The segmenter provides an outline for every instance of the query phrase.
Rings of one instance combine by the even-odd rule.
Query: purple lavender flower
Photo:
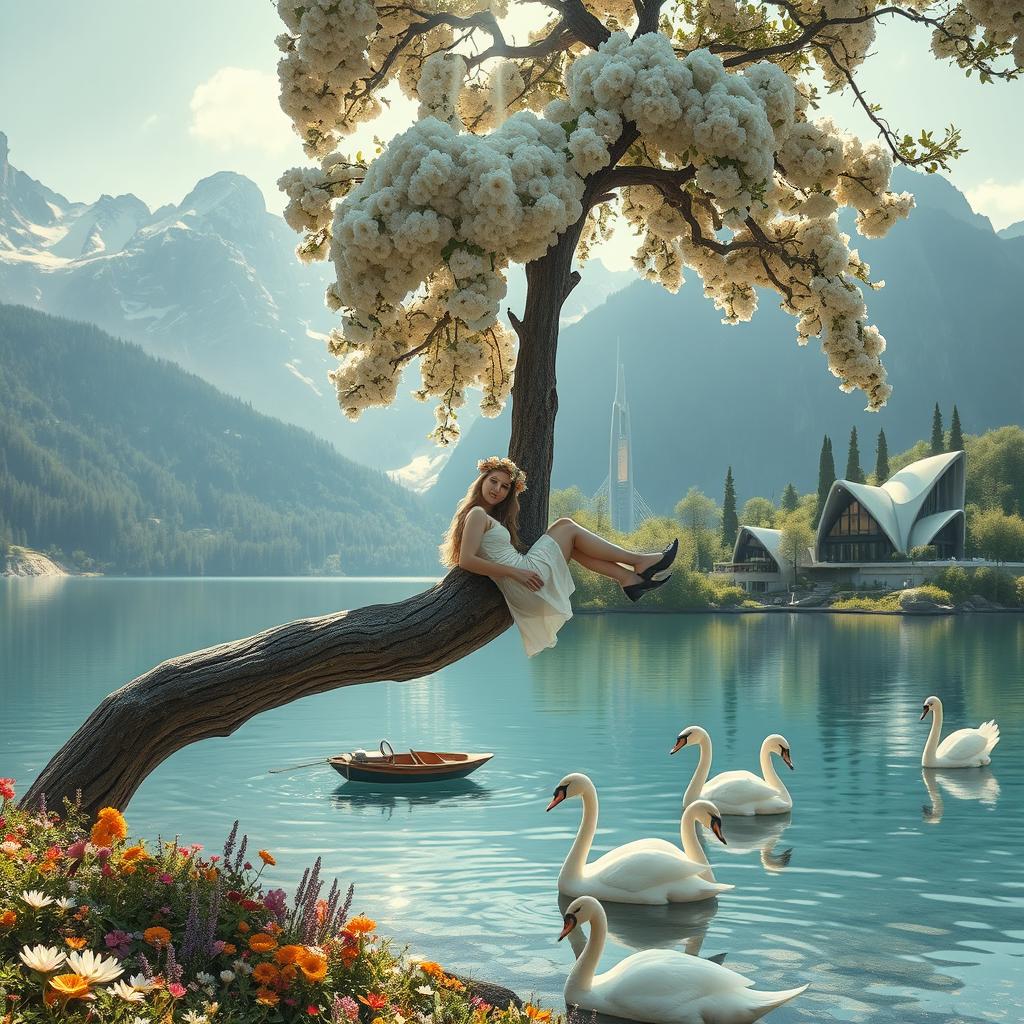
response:
[[[239,826],[239,820],[235,820],[224,847],[224,858],[226,863],[234,849],[237,833]]]

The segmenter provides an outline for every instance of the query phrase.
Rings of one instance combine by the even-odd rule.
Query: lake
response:
[[[368,914],[400,944],[456,970],[489,978],[557,1007],[573,954],[560,931],[555,878],[580,822],[581,804],[572,800],[545,814],[553,789],[566,772],[585,771],[597,785],[602,807],[594,854],[646,835],[678,841],[680,798],[697,761],[693,750],[667,755],[681,727],[700,723],[715,740],[713,771],[756,767],[760,741],[771,731],[786,734],[797,770],[784,773],[796,806],[789,817],[724,820],[729,846],[706,844],[718,878],[737,887],[714,903],[661,908],[613,907],[603,969],[633,950],[658,944],[718,955],[765,990],[812,983],[808,993],[770,1016],[774,1023],[816,1020],[945,1024],[1024,1019],[1024,758],[1024,616],[1002,615],[925,618],[775,615],[612,615],[579,617],[564,628],[558,646],[529,661],[511,630],[466,660],[422,680],[349,687],[268,712],[234,733],[181,750],[150,776],[127,809],[131,834],[173,833],[218,850],[236,816],[255,844],[279,859],[264,881],[292,888],[309,862],[323,854],[326,873],[355,884],[354,910]],[[168,657],[248,634],[283,621],[403,597],[427,585],[412,580],[0,579],[0,775],[16,776],[20,792],[106,693]],[[267,770],[359,747],[373,750],[383,736],[396,747],[494,751],[494,759],[470,778],[444,788],[377,790],[345,782],[326,765],[277,775]],[[922,699],[934,692],[944,700],[948,731],[995,717],[1003,733],[989,769],[923,773],[919,762],[929,723],[919,722]]]

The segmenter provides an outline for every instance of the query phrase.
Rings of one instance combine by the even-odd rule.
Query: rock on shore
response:
[[[23,547],[11,546],[4,565],[0,575],[22,577],[47,576],[66,576],[70,574],[51,559],[39,552]]]

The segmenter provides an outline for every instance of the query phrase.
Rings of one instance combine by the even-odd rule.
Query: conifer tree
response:
[[[792,482],[788,482],[784,490],[781,499],[781,506],[784,512],[790,513],[796,510],[799,506],[799,494]]]
[[[734,479],[729,465],[725,482],[722,516],[722,545],[731,550],[734,546],[738,529],[738,520],[736,506],[736,498],[734,484]]]
[[[890,474],[890,470],[887,446],[887,441],[883,430],[880,429],[876,446],[875,483],[879,485],[885,482],[888,478]]]
[[[937,401],[934,408],[931,438],[931,455],[935,455],[942,454],[945,450],[945,440],[941,412]]]
[[[854,426],[851,430],[849,442],[845,479],[855,483],[865,483],[865,477],[861,467],[856,427]]]
[[[829,437],[825,434],[819,459],[819,468],[817,498],[817,509],[813,525],[818,525],[832,484],[836,478],[834,461],[831,442]]]
[[[958,410],[956,405],[954,404],[951,421],[948,450],[952,452],[964,450],[964,443]]]

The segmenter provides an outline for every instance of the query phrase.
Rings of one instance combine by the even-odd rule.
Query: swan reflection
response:
[[[337,787],[331,794],[331,802],[334,807],[358,814],[378,813],[389,820],[398,811],[409,815],[418,807],[427,807],[448,799],[458,802],[485,800],[491,798],[492,790],[470,779],[457,779],[444,782],[412,784],[393,784],[349,783]]]
[[[921,775],[931,803],[922,805],[922,818],[926,823],[935,824],[941,822],[944,811],[943,794],[961,800],[977,801],[994,809],[1000,794],[1000,787],[997,779],[987,767],[966,771],[922,768]]]
[[[621,947],[636,950],[682,947],[685,952],[695,956],[699,955],[710,923],[718,911],[718,899],[711,899],[698,902],[665,904],[656,906],[612,903],[603,904],[608,921],[608,939]],[[585,936],[579,928],[566,936],[577,958],[584,948]],[[561,894],[558,899],[559,913],[564,915],[573,898]]]
[[[746,855],[756,851],[759,855],[762,865],[766,870],[775,872],[784,870],[789,864],[793,853],[792,846],[780,851],[776,849],[783,834],[793,821],[791,813],[778,815],[732,816],[725,819],[724,828],[727,846],[716,846],[716,853]]]

